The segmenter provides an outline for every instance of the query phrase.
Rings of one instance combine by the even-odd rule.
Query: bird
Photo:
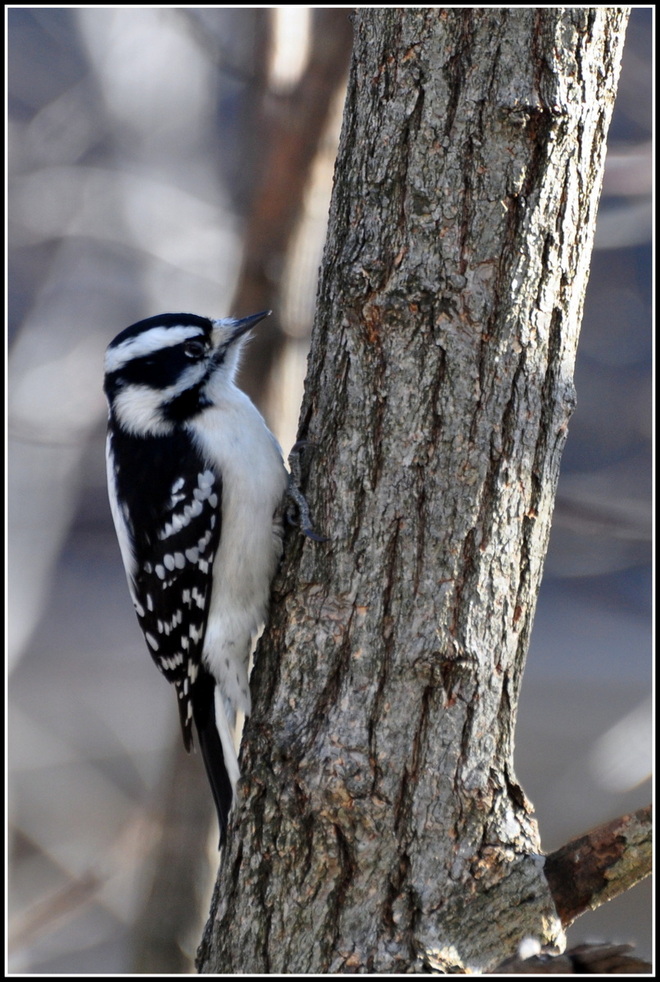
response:
[[[289,476],[280,446],[251,400],[235,383],[240,356],[251,329],[272,312],[264,311],[247,317],[216,319],[185,313],[168,313],[141,320],[122,331],[109,343],[105,355],[104,391],[109,405],[106,456],[110,506],[132,602],[151,657],[167,680],[175,687],[184,744],[189,753],[194,744],[194,726],[217,811],[222,847],[240,773],[233,735],[237,711],[251,712],[248,667],[253,642],[266,619],[271,583],[282,555],[284,502],[289,488]],[[296,490],[293,496],[304,512],[302,523],[310,526],[304,500]],[[317,539],[310,527],[302,530]]]

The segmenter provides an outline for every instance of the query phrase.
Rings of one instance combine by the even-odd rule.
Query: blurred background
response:
[[[8,10],[9,414],[8,739],[9,968],[17,974],[190,973],[217,865],[215,820],[199,757],[183,758],[175,702],[148,656],[129,599],[106,499],[104,461],[105,405],[101,389],[103,348],[119,330],[145,316],[171,310],[221,316],[275,310],[250,346],[241,380],[288,451],[295,438],[351,43],[350,10],[304,8],[13,8]],[[576,374],[578,401],[564,458],[552,537],[522,692],[516,744],[517,774],[536,809],[546,852],[599,823],[648,803],[651,737],[651,200],[652,8],[633,8],[627,37]],[[569,939],[635,942],[639,955],[651,956],[651,894],[648,881],[575,924]]]

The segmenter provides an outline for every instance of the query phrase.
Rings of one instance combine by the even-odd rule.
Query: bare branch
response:
[[[567,927],[581,914],[590,909],[594,909],[629,889],[651,873],[652,855],[652,805],[616,819],[568,843],[548,856],[546,860],[545,871],[563,926]]]

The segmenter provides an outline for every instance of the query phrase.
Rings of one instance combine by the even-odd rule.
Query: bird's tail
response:
[[[217,810],[220,832],[220,847],[225,843],[228,820],[239,774],[238,763],[231,730],[214,677],[201,666],[199,674],[194,686],[193,703],[193,714],[198,736],[200,748]]]

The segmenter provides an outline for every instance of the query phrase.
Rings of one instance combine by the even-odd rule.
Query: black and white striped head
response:
[[[271,312],[265,311],[245,318],[215,320],[191,314],[163,314],[143,320],[129,327],[116,336],[106,350],[104,387],[113,420],[131,435],[163,435],[214,403],[221,394],[223,386],[231,387],[237,370],[240,353],[249,330]]]

